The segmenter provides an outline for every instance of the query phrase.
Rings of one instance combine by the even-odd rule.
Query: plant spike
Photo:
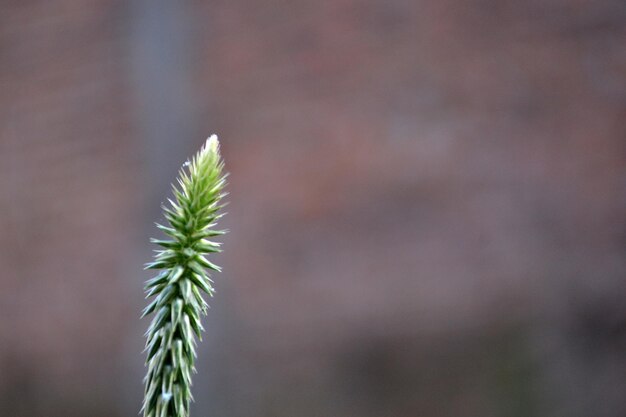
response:
[[[213,296],[214,289],[207,270],[220,271],[219,267],[208,260],[204,255],[220,252],[220,244],[208,239],[222,234],[227,232],[214,229],[216,222],[223,214],[218,214],[223,206],[219,203],[225,195],[223,191],[226,183],[223,162],[220,156],[217,135],[212,135],[198,153],[180,169],[177,181],[178,186],[173,185],[174,200],[169,199],[169,206],[162,205],[169,226],[157,225],[170,239],[150,239],[163,249],[157,250],[154,261],[146,265],[146,269],[156,269],[161,270],[155,277],[147,281],[145,288],[148,298],[153,298],[141,316],[155,314],[146,333],[147,373],[145,380],[145,392],[142,410],[144,417],[188,417],[191,394],[191,376],[194,372],[196,337],[201,340],[202,327],[200,319],[208,307],[200,292]]]

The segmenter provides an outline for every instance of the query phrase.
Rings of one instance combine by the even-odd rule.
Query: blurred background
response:
[[[231,182],[223,253],[214,258],[225,270],[215,278],[217,293],[205,322],[206,336],[200,346],[192,416],[251,417],[437,417],[622,417],[626,415],[626,7],[624,0],[360,0],[76,1],[2,1],[0,8],[0,417],[117,417],[137,415],[142,398],[143,334],[149,321],[139,319],[152,246],[148,243],[179,166],[214,132],[219,135]]]

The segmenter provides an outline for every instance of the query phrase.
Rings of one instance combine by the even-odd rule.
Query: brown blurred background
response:
[[[213,132],[219,133],[230,178],[225,252],[214,259],[222,266],[200,349],[193,416],[250,417],[468,417],[622,417],[626,415],[626,7],[624,0],[451,0],[187,1],[2,1],[0,7],[0,417],[116,417],[137,415],[142,397],[144,320],[139,320],[146,274],[142,269],[153,249],[148,242],[179,166]]]

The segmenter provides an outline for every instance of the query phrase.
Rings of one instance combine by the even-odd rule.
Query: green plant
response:
[[[174,200],[169,199],[170,207],[162,206],[168,226],[156,224],[169,238],[165,240],[155,239],[150,240],[162,248],[156,251],[155,260],[146,265],[146,269],[158,269],[160,273],[146,283],[147,298],[155,297],[143,311],[143,316],[154,313],[154,317],[146,333],[147,369],[143,407],[144,417],[188,417],[191,399],[191,375],[194,371],[196,337],[201,340],[202,326],[199,319],[206,314],[208,306],[200,292],[213,296],[212,282],[207,270],[220,271],[220,267],[207,260],[206,254],[220,252],[220,244],[208,239],[226,233],[215,229],[216,221],[221,217],[220,210],[223,206],[220,202],[225,195],[223,191],[226,183],[223,163],[219,151],[219,143],[216,136],[212,135],[198,153],[180,169],[177,186],[173,186]]]

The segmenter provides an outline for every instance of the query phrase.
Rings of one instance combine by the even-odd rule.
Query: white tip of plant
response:
[[[219,143],[218,136],[215,134],[211,134],[213,135],[210,135],[206,142],[205,147],[205,149],[212,153],[218,153],[219,149]]]

